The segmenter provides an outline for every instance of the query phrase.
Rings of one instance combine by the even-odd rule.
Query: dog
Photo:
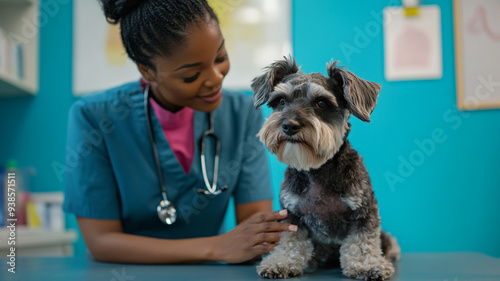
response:
[[[267,104],[273,110],[257,135],[271,153],[276,155],[278,160],[288,166],[280,189],[280,204],[288,210],[289,216],[283,221],[298,225],[298,232],[282,232],[277,246],[257,265],[257,273],[266,278],[289,278],[302,274],[306,268],[318,261],[333,260],[339,262],[344,274],[351,278],[370,280],[385,280],[394,273],[393,260],[399,259],[400,249],[396,239],[389,234],[381,231],[378,206],[368,173],[361,157],[351,146],[347,138],[350,131],[349,119],[351,114],[363,121],[370,122],[370,115],[375,108],[381,85],[364,80],[342,67],[337,66],[338,61],[327,64],[327,77],[319,73],[304,74],[300,71],[293,57],[289,56],[268,66],[265,73],[252,81],[253,98],[255,109]]]

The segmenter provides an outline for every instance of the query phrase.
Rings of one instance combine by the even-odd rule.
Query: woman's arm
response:
[[[213,250],[209,246],[213,243],[212,238],[208,238],[176,240],[167,240],[123,233],[120,220],[104,220],[78,217],[77,220],[83,237],[91,254],[95,260],[105,262],[132,263],[152,264],[173,263],[193,263],[211,260],[215,258]]]
[[[260,213],[267,213],[272,211],[272,200],[262,200],[262,201],[240,204],[235,206],[236,217],[237,225],[254,215]]]
[[[297,229],[287,223],[274,222],[286,218],[286,212],[267,212],[253,215],[238,225],[231,231],[218,236],[188,239],[178,239],[174,240],[154,238],[128,234],[123,233],[120,220],[103,220],[78,217],[77,220],[83,237],[91,254],[96,260],[104,262],[158,264],[199,263],[209,261],[221,261],[229,263],[241,263],[270,252],[275,247],[281,231],[293,231]]]

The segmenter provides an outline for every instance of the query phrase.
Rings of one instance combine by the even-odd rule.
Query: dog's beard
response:
[[[335,155],[343,143],[343,139],[346,132],[347,122],[343,122],[337,126],[321,122],[318,118],[312,116],[296,135],[290,137],[282,132],[278,113],[272,113],[266,121],[258,134],[261,142],[263,142],[271,153],[276,155],[279,161],[298,170],[308,170],[318,168]]]

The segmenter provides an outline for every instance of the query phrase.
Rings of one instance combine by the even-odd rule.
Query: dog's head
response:
[[[254,106],[257,108],[266,103],[273,111],[258,134],[271,153],[276,154],[279,161],[299,170],[308,170],[312,168],[318,168],[335,155],[343,143],[345,137],[349,130],[348,120],[351,114],[366,122],[370,122],[370,116],[375,107],[377,98],[381,88],[379,84],[367,81],[342,68],[337,66],[338,60],[327,65],[328,78],[319,73],[304,74],[300,72],[293,57],[289,56],[268,66],[265,74],[254,79],[252,83]]]

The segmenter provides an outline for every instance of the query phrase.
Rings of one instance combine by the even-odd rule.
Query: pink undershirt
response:
[[[194,110],[190,108],[185,107],[177,112],[173,113],[163,108],[150,96],[150,101],[154,112],[163,130],[165,137],[167,140],[178,161],[181,165],[185,173],[188,174],[190,169],[194,154]],[[144,79],[141,79],[141,85],[144,91],[147,84]]]

